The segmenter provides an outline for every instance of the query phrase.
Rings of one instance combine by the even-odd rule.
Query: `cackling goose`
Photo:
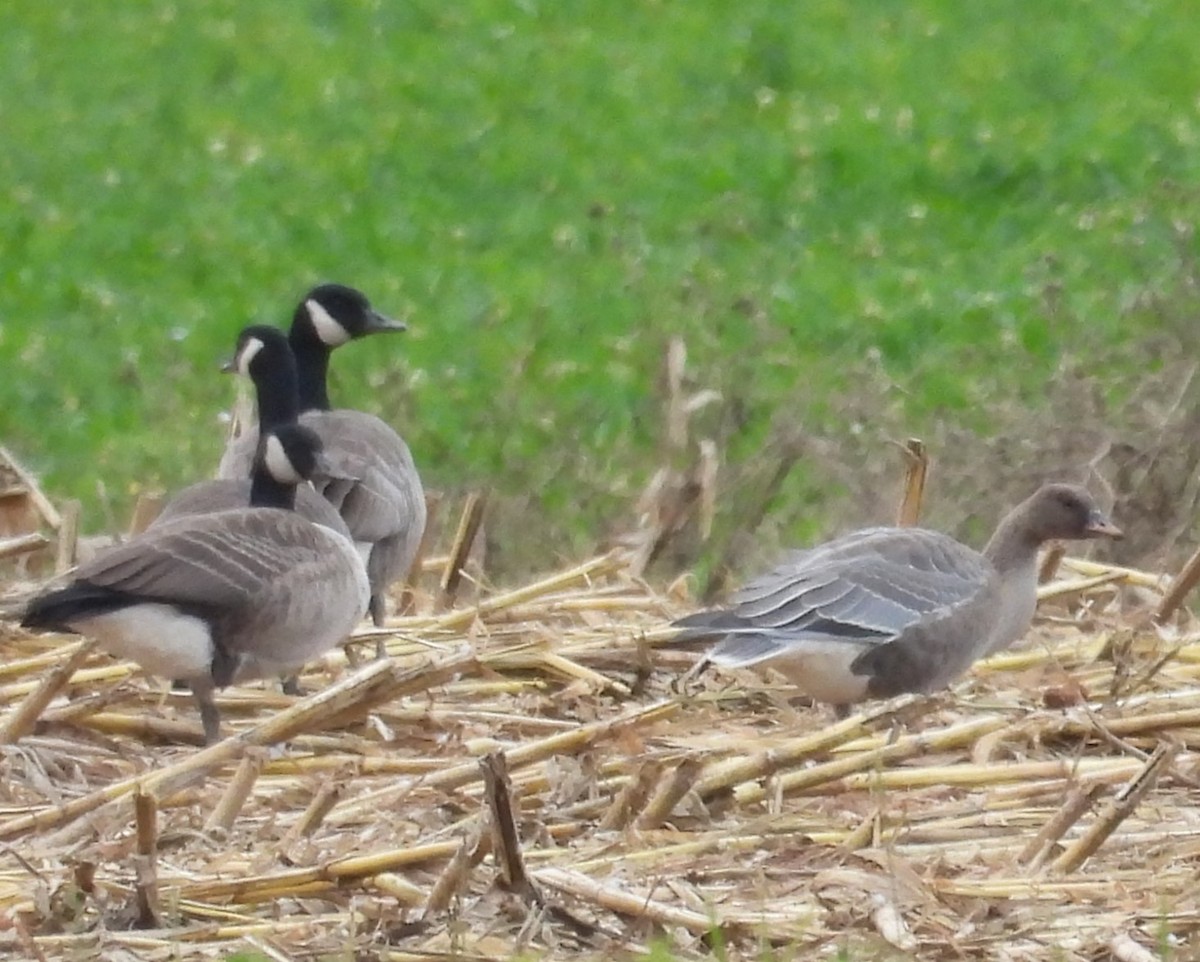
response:
[[[303,426],[273,423],[272,391],[263,389],[272,379],[296,377],[285,338],[275,328],[248,328],[239,339],[238,367],[255,379],[261,411],[266,411],[254,469],[249,506],[167,520],[76,570],[69,584],[41,594],[28,605],[21,623],[27,628],[77,632],[93,638],[118,657],[133,659],[152,674],[181,679],[193,690],[208,743],[219,739],[220,721],[212,692],[233,682],[289,673],[345,638],[367,610],[370,591],[363,563],[353,543],[343,535],[299,516],[291,509],[296,487],[319,458],[319,439]]]
[[[348,341],[378,332],[405,330],[404,325],[378,314],[360,291],[337,284],[324,284],[312,289],[296,307],[288,337],[299,371],[301,423],[316,431],[333,466],[354,481],[313,479],[317,490],[340,512],[355,540],[369,551],[367,566],[371,587],[370,613],[376,625],[384,624],[386,588],[408,573],[419,547],[426,523],[426,508],[422,484],[406,442],[380,418],[357,410],[331,409],[326,384],[330,352]],[[258,433],[251,429],[229,442],[218,469],[218,477],[227,479],[245,478],[251,468]]]

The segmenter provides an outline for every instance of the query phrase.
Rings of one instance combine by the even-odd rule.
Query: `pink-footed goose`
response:
[[[773,569],[737,591],[729,607],[689,615],[674,623],[682,630],[675,642],[716,641],[705,661],[722,667],[771,666],[813,699],[834,704],[841,715],[851,703],[909,692],[931,692],[950,684],[977,660],[1005,647],[1025,635],[1036,607],[1037,551],[1047,540],[1121,537],[1084,487],[1059,483],[1045,485],[1005,516],[981,554],[945,534],[919,528],[877,527],[852,533],[811,549],[794,552]]]

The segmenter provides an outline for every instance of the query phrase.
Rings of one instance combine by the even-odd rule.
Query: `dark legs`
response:
[[[369,609],[373,624],[377,627],[383,627],[386,619],[386,598],[383,592],[370,596]],[[388,658],[385,639],[381,637],[376,639],[376,658],[380,660]]]
[[[369,610],[373,623],[377,627],[383,627],[386,619],[386,600],[384,594],[380,593],[371,595],[369,603]]]
[[[214,688],[210,682],[192,681],[189,685],[199,712],[205,736],[205,745],[211,745],[221,740],[219,711],[214,701]]]

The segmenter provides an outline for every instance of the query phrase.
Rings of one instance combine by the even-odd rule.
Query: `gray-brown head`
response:
[[[1013,511],[1014,519],[1020,524],[1025,538],[1039,544],[1052,540],[1069,540],[1092,539],[1101,537],[1122,538],[1122,533],[1106,516],[1087,489],[1078,485],[1062,483],[1050,483],[1044,485]]]

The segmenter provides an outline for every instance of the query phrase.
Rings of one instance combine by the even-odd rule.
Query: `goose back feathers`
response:
[[[155,528],[184,516],[210,514],[234,508],[251,506],[251,479],[240,480],[216,479],[196,483],[182,490],[165,506],[151,526]],[[353,540],[345,522],[332,505],[317,493],[311,483],[296,486],[294,509],[299,516],[311,522],[333,530],[349,540]]]
[[[938,690],[966,671],[976,659],[1007,646],[1026,632],[1036,607],[1037,548],[1048,539],[1119,536],[1084,489],[1070,485],[1046,485],[1006,516],[982,554],[943,534],[918,528],[874,528],[856,532],[812,549],[790,553],[781,564],[737,591],[727,609],[697,613],[678,620],[679,642],[716,639],[707,661],[727,668],[768,663],[813,698],[843,706],[866,698]]]

